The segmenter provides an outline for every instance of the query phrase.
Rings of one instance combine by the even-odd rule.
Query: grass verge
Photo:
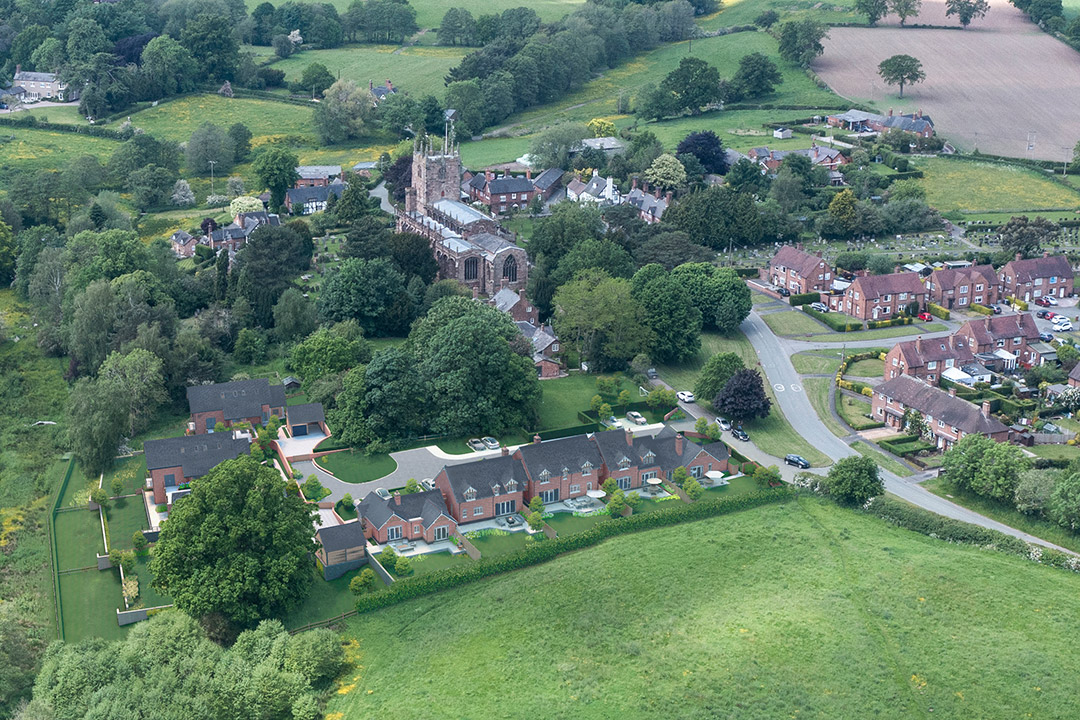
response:
[[[866,443],[860,441],[856,441],[851,444],[852,449],[856,450],[861,455],[872,458],[881,467],[901,477],[908,477],[914,474],[907,466],[893,458],[886,455],[878,451]]]
[[[832,378],[809,378],[803,380],[803,386],[811,403],[821,420],[832,433],[839,437],[846,437],[850,431],[837,421],[830,410],[829,395],[834,382]]]

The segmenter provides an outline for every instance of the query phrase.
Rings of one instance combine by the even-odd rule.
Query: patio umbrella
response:
[[[588,490],[586,494],[588,497],[596,499],[601,499],[606,496],[606,492],[597,488],[596,490]]]
[[[720,480],[724,479],[724,474],[720,471],[706,471],[705,476],[711,480]]]
[[[657,486],[662,484],[663,480],[657,477],[647,479],[647,483],[650,485]]]

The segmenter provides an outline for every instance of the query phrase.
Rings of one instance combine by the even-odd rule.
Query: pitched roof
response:
[[[1071,265],[1064,255],[1050,255],[1046,256],[1028,259],[1014,260],[1006,264],[1002,270],[1002,274],[1012,274],[1018,282],[1031,282],[1036,278],[1059,277],[1072,277]]]
[[[354,171],[371,170],[377,167],[377,161],[360,161],[353,165],[352,168]]]
[[[1080,363],[1078,363],[1070,372],[1068,376],[1069,380],[1080,382]]]
[[[309,201],[313,200],[317,202],[326,202],[332,192],[339,199],[347,185],[343,183],[333,183],[323,186],[302,186],[298,188],[291,188],[287,190],[286,195],[290,205],[303,204]]]
[[[534,190],[532,181],[526,178],[508,177],[493,178],[488,184],[488,189],[491,194],[522,193],[532,192]]]
[[[934,270],[929,277],[929,282],[933,283],[942,290],[953,290],[965,284],[969,285],[974,282],[983,282],[990,286],[996,285],[998,281],[996,272],[991,265],[979,265],[953,269],[945,268]]]
[[[545,191],[558,182],[564,176],[564,171],[559,168],[550,168],[545,170],[541,173],[533,180],[533,184],[537,190]]]
[[[210,433],[155,440],[147,440],[144,444],[144,453],[148,470],[181,467],[184,478],[195,478],[203,476],[220,463],[250,453],[250,442],[244,438],[234,438],[233,433]]]
[[[794,246],[784,245],[779,249],[770,262],[770,266],[782,266],[789,269],[794,269],[802,277],[816,277],[819,264],[824,260],[820,257],[806,252]]]
[[[544,350],[545,350],[558,340],[549,326],[543,326],[538,327],[527,321],[517,321],[516,323],[522,334],[530,340],[533,346],[533,358],[535,362],[540,359]]]
[[[503,287],[493,296],[492,300],[496,308],[502,312],[510,312],[512,308],[516,306],[521,299],[519,293],[513,290]]]
[[[626,145],[620,138],[610,136],[595,138],[586,138],[581,141],[581,149],[590,148],[605,151],[616,151],[624,149]]]
[[[601,197],[607,187],[608,179],[601,176],[597,173],[594,173],[592,177],[586,185],[584,191],[587,194],[597,197]]]
[[[984,416],[978,406],[906,375],[903,375],[880,384],[873,389],[877,392],[936,420],[941,420],[947,425],[958,428],[965,433],[975,433],[990,434],[1006,431],[1007,427],[998,420]]]
[[[579,195],[583,193],[586,188],[586,184],[576,177],[570,181],[567,186],[567,191]]]
[[[658,198],[655,195],[643,192],[641,189],[633,188],[627,196],[627,202],[635,207],[644,214],[660,219],[667,208],[668,204],[666,196]]]
[[[1004,315],[990,316],[979,319],[969,320],[956,332],[974,338],[978,346],[993,345],[998,340],[1019,337],[1023,337],[1031,341],[1038,338],[1039,331],[1034,319],[1030,313],[1022,313],[1014,315]]]
[[[395,516],[405,521],[420,519],[426,529],[442,515],[449,517],[441,491],[436,489],[417,493],[399,495],[400,503],[393,496],[388,500],[381,499],[375,492],[369,493],[358,506],[358,513],[379,529]]]
[[[534,442],[519,447],[519,451],[523,462],[530,478],[535,481],[540,479],[541,474],[545,471],[551,475],[562,475],[564,469],[580,472],[587,462],[598,472],[603,460],[596,444],[585,434],[536,443]]]
[[[908,368],[924,368],[929,361],[943,362],[949,359],[955,360],[955,365],[973,362],[974,358],[973,354],[967,343],[961,338],[955,335],[945,337],[910,340],[898,343],[897,347]]]
[[[465,242],[469,243],[486,253],[490,255],[494,255],[505,249],[511,248],[516,246],[513,242],[506,238],[489,233],[479,233],[469,237]]]
[[[444,470],[454,497],[459,502],[466,502],[466,491],[475,490],[475,499],[482,499],[496,496],[495,488],[498,487],[499,495],[509,492],[523,491],[528,477],[520,460],[514,455],[502,455],[457,465],[444,466]],[[508,484],[516,489],[508,491]]]
[[[925,288],[917,273],[906,272],[881,275],[875,275],[859,277],[850,286],[853,291],[860,291],[862,299],[870,299],[888,294],[911,293],[918,294],[925,293]]]
[[[440,199],[432,206],[438,211],[462,225],[466,225],[480,221],[489,221],[492,219],[482,212],[457,200]]]
[[[354,520],[337,525],[320,527],[315,533],[316,537],[327,553],[359,547],[363,548],[366,544],[362,523],[358,520]]]
[[[288,424],[304,424],[325,421],[324,409],[321,403],[317,402],[290,406],[286,406],[286,413]]]
[[[296,171],[300,178],[305,179],[319,179],[342,175],[342,167],[339,165],[305,165],[295,167]]]
[[[719,461],[729,457],[727,446],[722,443],[713,443],[704,447],[696,444],[687,439],[682,439],[682,453],[676,452],[677,432],[668,426],[655,435],[634,435],[624,431],[609,431],[595,433],[592,437],[600,450],[610,474],[617,473],[621,464],[628,462],[630,466],[636,466],[640,468],[658,467],[666,473],[691,462],[703,449]]]
[[[14,74],[13,80],[18,81],[31,81],[51,83],[57,81],[57,75],[53,73],[29,71],[19,71]]]
[[[270,385],[266,378],[251,379],[207,385],[191,386],[187,388],[187,397],[191,413],[209,412],[219,410],[223,410],[225,420],[231,421],[262,415],[262,405],[267,405],[272,408],[285,406],[285,394],[283,385]]]

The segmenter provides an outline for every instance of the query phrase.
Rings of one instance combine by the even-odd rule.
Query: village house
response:
[[[811,254],[804,251],[801,243],[795,246],[783,245],[768,263],[767,278],[774,286],[788,289],[793,294],[803,294],[828,290],[832,284],[832,267],[822,259],[821,252]]]
[[[539,378],[559,377],[565,367],[556,357],[561,347],[550,322],[542,325],[526,321],[519,321],[515,323],[526,338],[531,342],[533,349],[532,358]]]
[[[53,99],[59,102],[73,101],[79,99],[79,92],[77,88],[69,88],[67,84],[61,81],[58,75],[54,73],[26,71],[21,71],[21,65],[16,65],[13,81],[13,86],[24,90],[22,97],[23,101],[32,102],[47,99]]]
[[[998,301],[998,275],[990,264],[953,269],[947,268],[936,269],[931,272],[926,284],[927,293],[929,301],[950,310],[955,308],[966,309],[972,304],[987,306],[994,304]]]
[[[496,177],[492,171],[488,170],[471,178],[467,184],[470,199],[487,205],[494,212],[501,214],[511,210],[519,210],[527,207],[536,191],[531,178],[531,171],[527,170],[525,177],[512,177],[505,174],[501,177]]]
[[[556,192],[561,188],[564,171],[559,168],[549,168],[540,173],[533,181],[533,185],[536,193],[545,202],[549,201]]]
[[[748,151],[748,157],[762,167],[768,174],[775,174],[786,157],[790,155],[804,155],[811,160],[812,165],[823,167],[831,171],[837,171],[839,167],[851,161],[838,149],[819,145],[814,141],[809,149],[783,150],[771,150],[767,147],[757,147]]]
[[[206,385],[191,386],[187,388],[190,416],[187,434],[198,434],[211,433],[239,422],[247,422],[253,425],[265,425],[271,417],[285,418],[285,394],[283,385],[270,385],[266,378],[258,378]]]
[[[1080,363],[1078,363],[1070,372],[1068,376],[1068,385],[1074,387],[1080,387]]]
[[[913,410],[921,414],[928,434],[939,449],[945,452],[966,435],[980,434],[998,442],[1008,442],[1010,433],[1007,426],[991,416],[990,401],[983,402],[981,408],[956,396],[955,389],[946,392],[906,375],[884,382],[875,387],[872,403],[872,414],[875,419],[897,430],[904,430],[904,416],[906,411]]]
[[[526,477],[525,495],[528,500],[538,495],[545,504],[585,495],[589,490],[598,489],[603,480],[601,473],[603,459],[595,442],[586,434],[541,442],[539,436],[534,437],[533,442],[522,446],[513,455],[520,460],[525,469]]]
[[[664,213],[671,202],[673,194],[670,190],[661,197],[661,192],[658,187],[652,195],[641,189],[637,188],[635,179],[633,188],[624,199],[626,203],[638,209],[639,218],[648,224],[654,224],[660,222]]]
[[[437,489],[409,494],[395,492],[390,499],[382,499],[374,492],[369,493],[357,507],[363,526],[365,536],[381,545],[394,542],[420,540],[430,543],[446,540],[457,531],[457,522],[450,516],[441,490]]]
[[[652,478],[671,479],[674,471],[679,467],[685,467],[691,477],[701,479],[709,472],[729,470],[730,451],[723,442],[714,442],[703,447],[691,442],[668,426],[655,435],[635,435],[628,430],[595,433],[591,437],[600,450],[603,461],[603,479],[614,478],[619,488],[627,491],[641,488]]]
[[[296,215],[304,215],[325,211],[331,194],[339,200],[347,185],[337,177],[333,182],[323,185],[308,185],[287,189],[284,204],[289,213]]]
[[[458,465],[444,466],[432,481],[446,499],[450,515],[459,524],[484,520],[525,511],[526,507],[524,499],[527,475],[519,457],[509,455],[507,449],[503,447],[503,455]]]
[[[934,124],[930,117],[923,114],[920,109],[914,113],[893,115],[893,108],[889,108],[887,116],[853,109],[841,114],[827,116],[826,121],[829,126],[847,129],[857,133],[881,133],[896,130],[908,132],[927,138],[934,135]]]
[[[515,322],[521,321],[538,324],[538,309],[528,299],[524,288],[519,288],[516,292],[507,288],[501,288],[491,299],[491,304],[501,312],[508,313]]]
[[[953,369],[958,369],[975,362],[974,354],[965,339],[956,335],[951,335],[946,337],[923,339],[921,336],[915,339],[898,343],[889,350],[885,359],[885,379],[891,379],[904,375],[910,376],[936,386],[944,374]]]
[[[324,580],[330,581],[340,577],[349,571],[358,568],[367,562],[365,549],[367,544],[362,521],[358,519],[348,522],[320,527],[314,535],[319,546],[315,553],[323,569]]]
[[[1039,351],[1033,346],[1039,343],[1039,331],[1033,317],[1029,312],[1020,314],[991,316],[967,321],[957,330],[956,335],[966,341],[973,354],[989,354],[1001,360],[1002,367],[1007,370],[1015,369],[1018,363],[1026,368],[1042,364],[1042,357]]]
[[[195,245],[203,245],[211,248],[217,253],[224,249],[229,252],[231,258],[245,245],[250,235],[261,226],[279,226],[281,223],[278,214],[259,212],[238,213],[231,224],[221,227],[214,227],[209,234],[194,238],[188,233],[182,230],[174,232],[170,239],[171,248],[175,255],[180,259],[195,256]]]
[[[568,200],[581,203],[591,203],[599,205],[616,205],[622,203],[622,196],[612,178],[605,178],[599,175],[598,171],[594,169],[592,177],[587,183],[576,177],[567,184],[566,195]]]
[[[188,494],[188,490],[179,490],[178,487],[205,475],[222,462],[250,454],[250,435],[235,431],[230,433],[203,434],[144,441],[144,453],[147,469],[151,479],[155,504],[171,505],[175,498]]]
[[[298,178],[294,184],[294,188],[327,186],[334,180],[342,177],[342,167],[339,165],[314,165],[312,166],[298,166],[295,168]]]
[[[397,89],[388,78],[383,85],[375,86],[371,80],[369,80],[369,91],[372,95],[376,106],[390,95],[397,93]]]
[[[858,277],[847,287],[842,295],[830,296],[828,302],[830,309],[840,311],[862,320],[874,321],[891,319],[900,315],[913,303],[921,310],[925,306],[926,290],[917,273],[906,272],[883,275],[871,275]]]
[[[1056,298],[1064,298],[1072,295],[1074,288],[1074,279],[1071,265],[1064,255],[1050,255],[1045,251],[1042,257],[1025,259],[1019,253],[999,271],[1002,297],[1012,297],[1028,302],[1043,296],[1052,296]]]
[[[18,106],[25,101],[26,93],[25,87],[14,86],[9,88],[0,88],[0,109],[6,109]]]

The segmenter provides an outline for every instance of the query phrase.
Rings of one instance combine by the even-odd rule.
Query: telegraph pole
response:
[[[214,191],[214,174],[215,166],[218,161],[214,160],[208,160],[208,164],[210,165],[211,173],[211,195],[216,194]]]

